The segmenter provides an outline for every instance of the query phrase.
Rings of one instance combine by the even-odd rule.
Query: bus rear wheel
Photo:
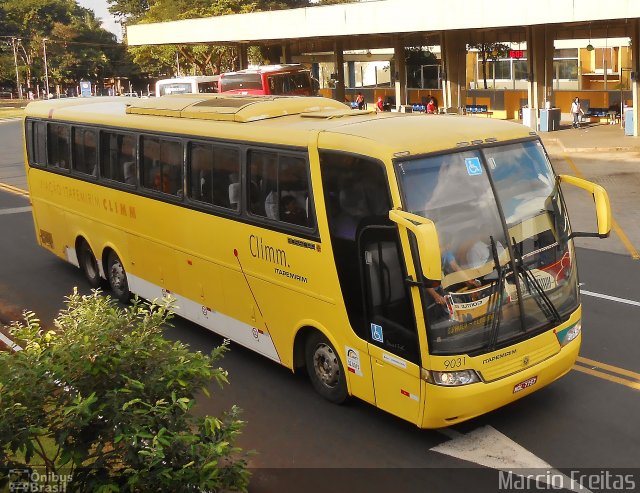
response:
[[[317,332],[315,332],[307,338],[305,349],[305,359],[307,371],[311,381],[316,391],[323,397],[331,402],[339,404],[344,402],[348,396],[346,380],[341,361],[339,356],[335,349],[325,336]]]
[[[78,259],[81,270],[92,288],[97,288],[101,286],[102,282],[97,261],[90,247],[86,241],[81,241],[78,250]]]
[[[111,288],[115,297],[123,303],[127,303],[130,301],[131,295],[128,285],[126,273],[121,261],[115,252],[111,251],[108,255],[107,264],[107,277]]]

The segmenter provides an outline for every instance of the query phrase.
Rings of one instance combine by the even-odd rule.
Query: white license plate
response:
[[[516,393],[521,391],[536,384],[537,380],[537,376],[534,376],[514,386],[513,393]]]

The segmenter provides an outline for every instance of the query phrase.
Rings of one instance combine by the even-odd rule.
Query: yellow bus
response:
[[[337,404],[352,395],[423,428],[443,427],[467,420],[512,402],[556,380],[572,368],[581,343],[581,312],[573,237],[583,235],[608,236],[611,219],[607,194],[601,187],[571,176],[557,176],[537,135],[522,125],[501,121],[357,111],[325,98],[188,94],[141,100],[126,98],[73,99],[30,103],[25,114],[26,164],[37,240],[44,248],[81,269],[93,287],[107,280],[114,295],[125,303],[133,293],[147,299],[174,296],[178,314],[295,371],[306,371],[317,392]],[[581,187],[594,196],[598,232],[572,232],[559,183]]]

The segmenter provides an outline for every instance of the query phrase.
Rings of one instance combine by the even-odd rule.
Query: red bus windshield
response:
[[[309,72],[305,70],[301,71],[296,70],[288,72],[251,72],[253,73],[241,72],[223,74],[220,79],[219,92],[246,94],[300,95],[313,95],[313,89]]]

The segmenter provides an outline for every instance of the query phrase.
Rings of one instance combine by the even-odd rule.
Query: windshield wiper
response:
[[[488,309],[489,316],[491,316],[491,325],[487,347],[490,352],[496,347],[498,337],[502,312],[502,305],[504,289],[504,285],[506,278],[506,270],[500,264],[496,243],[493,236],[489,236],[494,261],[494,267],[498,274],[498,278],[495,284],[496,289],[492,290],[491,299]]]
[[[525,264],[520,250],[517,245],[515,238],[512,237],[513,250],[516,257],[514,262],[523,280],[528,292],[531,293],[531,284],[538,295],[533,297],[542,312],[549,320],[559,322],[561,319],[560,315],[555,306],[540,284],[540,282]],[[541,304],[540,299],[544,302],[545,307]]]

